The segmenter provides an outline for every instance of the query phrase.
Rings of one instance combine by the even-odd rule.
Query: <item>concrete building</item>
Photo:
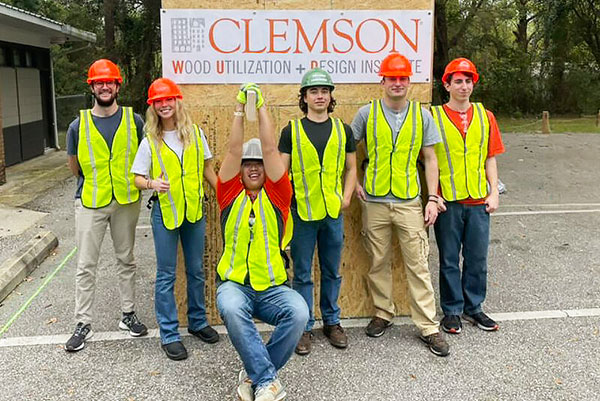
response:
[[[54,86],[54,79],[50,49],[50,45],[71,42],[95,42],[96,38],[95,34],[77,29],[33,13],[0,3],[0,184],[6,183],[5,167],[42,155],[47,149],[58,148]]]

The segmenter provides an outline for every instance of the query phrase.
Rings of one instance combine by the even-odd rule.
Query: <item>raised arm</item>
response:
[[[259,129],[259,138],[261,142],[261,146],[263,155],[263,162],[266,175],[272,181],[276,182],[285,174],[286,168],[277,147],[277,142],[275,136],[275,131],[270,114],[264,106],[258,109]]]
[[[232,126],[226,153],[224,157],[219,171],[218,176],[222,182],[228,181],[234,177],[240,172],[242,155],[242,151],[244,132],[244,106],[238,99],[235,109]]]

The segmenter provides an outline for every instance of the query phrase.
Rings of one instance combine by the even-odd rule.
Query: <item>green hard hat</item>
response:
[[[332,91],[335,87],[329,73],[320,68],[314,68],[305,73],[302,79],[301,84],[301,89],[309,87],[322,86],[330,87]]]

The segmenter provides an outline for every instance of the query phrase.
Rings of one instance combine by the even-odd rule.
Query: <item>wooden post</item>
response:
[[[596,118],[596,127],[600,127],[600,110],[599,108]]]
[[[549,112],[547,111],[543,111],[542,120],[542,133],[545,134],[550,134],[551,132],[550,125],[550,121]]]
[[[247,98],[247,102],[245,108],[246,118],[247,116],[248,121],[257,121],[257,114],[256,107],[257,97],[257,93],[253,90],[248,90],[246,94]]]

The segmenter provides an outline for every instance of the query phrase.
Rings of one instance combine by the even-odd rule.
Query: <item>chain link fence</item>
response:
[[[93,103],[93,98],[91,94],[76,94],[70,95],[56,97],[56,110],[59,145],[61,149],[66,149],[66,134],[69,124],[79,115],[79,111],[83,109],[91,108]]]

